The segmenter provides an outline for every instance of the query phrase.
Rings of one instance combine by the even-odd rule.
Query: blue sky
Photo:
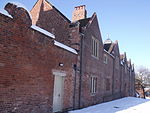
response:
[[[98,17],[100,27],[103,41],[107,39],[107,34],[111,35],[110,36],[110,39],[114,41],[117,40],[119,41],[120,52],[122,53],[126,52],[127,54],[127,59],[131,58],[133,63],[137,66],[138,66],[142,65],[148,67],[146,68],[150,68],[150,64],[149,60],[150,56],[150,8],[150,0],[47,0],[51,3],[57,8],[66,16],[70,19],[71,19],[72,12],[74,7],[80,5],[86,5],[87,13],[88,11],[88,16],[92,16],[93,13],[96,12]],[[23,4],[30,10],[36,2],[38,0],[0,0],[0,9],[2,10],[3,7],[5,3],[9,1],[14,1],[19,2]]]

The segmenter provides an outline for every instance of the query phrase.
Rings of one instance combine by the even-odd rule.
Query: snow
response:
[[[66,50],[71,52],[75,54],[77,54],[77,51],[74,49],[70,47],[59,42],[54,40],[54,45],[55,45]],[[49,32],[37,26],[33,25],[32,24],[31,28],[44,34],[52,38],[55,38],[55,36]]]
[[[25,9],[29,14],[29,15],[32,20],[32,17],[29,10],[22,4],[17,2],[8,1],[5,5],[4,3],[3,10],[4,8],[5,7],[7,3],[11,3],[17,6],[17,7],[21,7]],[[14,18],[10,15],[9,15],[7,11],[4,10],[0,11],[0,13],[1,13],[11,18]]]
[[[10,16],[6,10],[1,10],[0,13],[5,15],[6,16],[11,17],[9,18],[13,18],[11,15]]]
[[[55,38],[55,36],[51,33],[35,25],[32,25],[31,28],[35,30],[40,32],[41,33],[46,35],[52,38]]]
[[[123,61],[121,61],[122,66],[123,65]]]
[[[61,43],[57,41],[54,41],[54,45],[55,45],[66,50],[71,52],[75,54],[77,54],[77,51],[74,49]]]
[[[115,58],[114,56],[104,49],[104,51],[112,57]]]
[[[146,91],[150,90],[150,88],[144,88],[145,92]]]
[[[150,97],[146,97],[146,99],[150,99]]]
[[[79,110],[71,111],[68,113],[150,113],[150,108],[149,110],[150,104],[150,100],[148,99],[144,99],[133,97],[128,97],[120,99],[113,101],[104,103],[89,107]]]
[[[109,44],[113,42],[109,39],[108,39],[104,41],[104,44]]]
[[[25,9],[28,13],[31,19],[32,19],[32,17],[29,10],[25,7],[26,6],[21,3],[17,2],[8,2],[6,3],[11,3],[17,6],[17,7],[21,7]]]

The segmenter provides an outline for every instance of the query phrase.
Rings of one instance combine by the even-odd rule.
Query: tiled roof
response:
[[[85,18],[87,19],[83,19],[79,20],[80,24],[80,27],[82,27],[86,26],[91,18]]]

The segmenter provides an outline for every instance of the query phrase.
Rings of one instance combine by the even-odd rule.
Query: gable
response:
[[[114,53],[114,55],[120,57],[120,56],[119,48],[118,41],[116,41],[113,49]]]
[[[33,16],[33,24],[34,24],[54,34],[56,38],[56,40],[60,42],[68,45],[68,43],[70,43],[68,39],[69,35],[69,26],[70,22],[69,19],[66,18],[62,13],[46,0],[39,0],[35,5],[31,11],[31,15]]]
[[[103,44],[102,39],[102,38],[100,30],[98,21],[96,13],[94,13],[90,19],[85,27],[87,31],[90,31],[91,35],[98,39],[100,43],[100,45]]]
[[[31,13],[33,20],[33,24],[36,24],[36,20],[37,22],[40,14],[41,12],[42,14],[42,10],[44,12],[52,10],[55,10],[56,14],[57,13],[64,19],[68,22],[70,23],[70,20],[65,16],[56,8],[50,3],[46,0],[38,0],[33,7],[30,12],[31,12]]]

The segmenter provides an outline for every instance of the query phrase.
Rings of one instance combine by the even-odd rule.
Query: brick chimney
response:
[[[72,21],[76,21],[81,19],[85,19],[87,15],[86,8],[85,10],[85,5],[83,5],[75,7],[73,13],[72,17]]]

